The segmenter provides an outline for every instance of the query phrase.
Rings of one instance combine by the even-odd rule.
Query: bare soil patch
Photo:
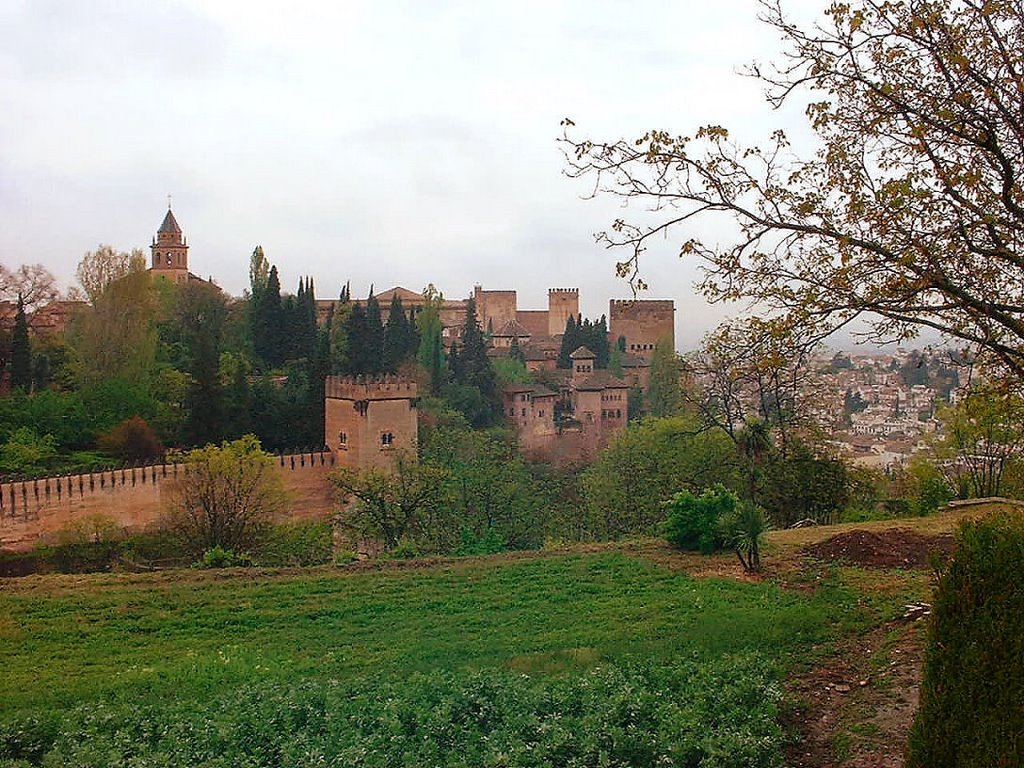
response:
[[[838,534],[804,548],[801,553],[823,561],[831,560],[862,567],[924,569],[929,568],[935,555],[946,561],[952,555],[955,544],[952,534],[926,535],[904,528],[894,528],[880,531],[854,530]]]

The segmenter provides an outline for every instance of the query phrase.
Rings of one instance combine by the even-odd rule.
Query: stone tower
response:
[[[376,378],[328,376],[325,383],[325,438],[339,464],[359,469],[370,468],[389,470],[393,467],[395,452],[404,451],[415,457],[417,446],[417,383],[403,377],[389,376]]]
[[[626,352],[648,360],[652,359],[657,342],[664,342],[674,350],[675,309],[673,300],[611,300],[609,306],[609,326],[610,340],[614,345],[620,337],[626,338]]]
[[[575,288],[561,289],[556,288],[548,290],[548,335],[554,336],[563,334],[568,320],[569,316],[579,317],[579,290]]]
[[[161,276],[175,283],[185,283],[189,279],[188,256],[188,245],[170,207],[167,212],[159,229],[151,244],[151,251],[152,257],[150,271],[153,276]]]

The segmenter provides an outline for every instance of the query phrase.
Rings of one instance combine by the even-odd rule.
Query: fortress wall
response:
[[[39,540],[55,533],[74,521],[90,515],[104,515],[126,528],[139,529],[157,520],[163,508],[167,487],[185,472],[181,464],[160,464],[100,472],[0,483],[0,549],[28,550]],[[305,518],[319,517],[333,512],[334,502],[327,476],[335,464],[333,454],[326,451],[287,454],[275,457],[276,466],[291,496],[290,517]]]

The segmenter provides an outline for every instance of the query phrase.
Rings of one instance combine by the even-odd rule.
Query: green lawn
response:
[[[0,581],[0,712],[0,758],[75,760],[84,765],[115,764],[109,750],[90,760],[69,747],[112,739],[120,728],[141,728],[137,717],[168,719],[170,731],[209,717],[237,736],[240,702],[250,702],[256,720],[275,716],[251,702],[271,699],[288,708],[310,699],[330,700],[337,711],[387,712],[388,702],[410,695],[414,721],[435,717],[434,689],[459,699],[483,678],[503,692],[489,698],[511,702],[500,720],[477,727],[508,729],[510,743],[522,743],[519,728],[531,733],[549,698],[573,702],[582,695],[575,686],[612,686],[594,706],[602,709],[624,688],[658,693],[703,675],[762,674],[751,690],[772,683],[793,657],[844,632],[888,618],[902,600],[902,594],[863,594],[837,570],[814,581],[815,588],[784,590],[773,584],[693,578],[663,565],[615,551],[518,559],[471,560],[430,568],[363,573],[324,569],[279,574],[241,571],[226,573],[188,572],[139,576],[45,577]],[[181,758],[135,765],[219,765],[218,752],[203,736],[202,747]],[[39,720],[44,746],[33,752],[11,733]],[[265,755],[265,744],[257,756],[236,754],[231,758],[255,765],[308,764]],[[427,757],[417,751],[395,763],[362,757],[362,765],[414,764]],[[368,725],[352,714],[344,728],[380,729],[384,714]],[[683,722],[693,714],[658,711],[666,723]],[[108,728],[89,730],[98,710],[107,713]],[[166,751],[166,736],[153,735],[147,749]],[[335,733],[334,749],[356,737]],[[658,668],[678,670],[676,678],[659,678]],[[626,677],[608,680],[609,669]],[[305,734],[302,750],[313,750]],[[712,680],[700,691],[722,685]]]

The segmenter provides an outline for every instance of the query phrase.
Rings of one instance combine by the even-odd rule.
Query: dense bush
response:
[[[687,491],[678,492],[665,504],[667,515],[663,530],[667,541],[677,548],[688,551],[699,551],[707,555],[723,545],[719,520],[724,516],[733,513],[738,504],[737,495],[719,485],[712,489],[707,489],[699,497]]]
[[[414,765],[451,766],[487,765],[644,766],[678,765],[699,768],[772,768],[780,765],[781,732],[775,718],[779,690],[762,658],[727,657],[713,663],[605,666],[574,675],[533,678],[506,670],[434,673],[396,681],[311,681],[299,685],[250,685],[206,704],[167,702],[139,707],[97,704],[66,714],[58,733],[53,725],[19,720],[0,724],[0,762],[21,758],[48,766],[218,766],[391,766]]]
[[[212,569],[234,567],[249,567],[254,565],[254,560],[248,553],[232,551],[219,546],[215,546],[203,552],[201,558],[195,563],[196,567]]]
[[[958,534],[956,555],[936,588],[919,710],[909,738],[908,768],[985,768],[1024,765],[1024,622],[1024,514],[1017,511],[963,524]]]

